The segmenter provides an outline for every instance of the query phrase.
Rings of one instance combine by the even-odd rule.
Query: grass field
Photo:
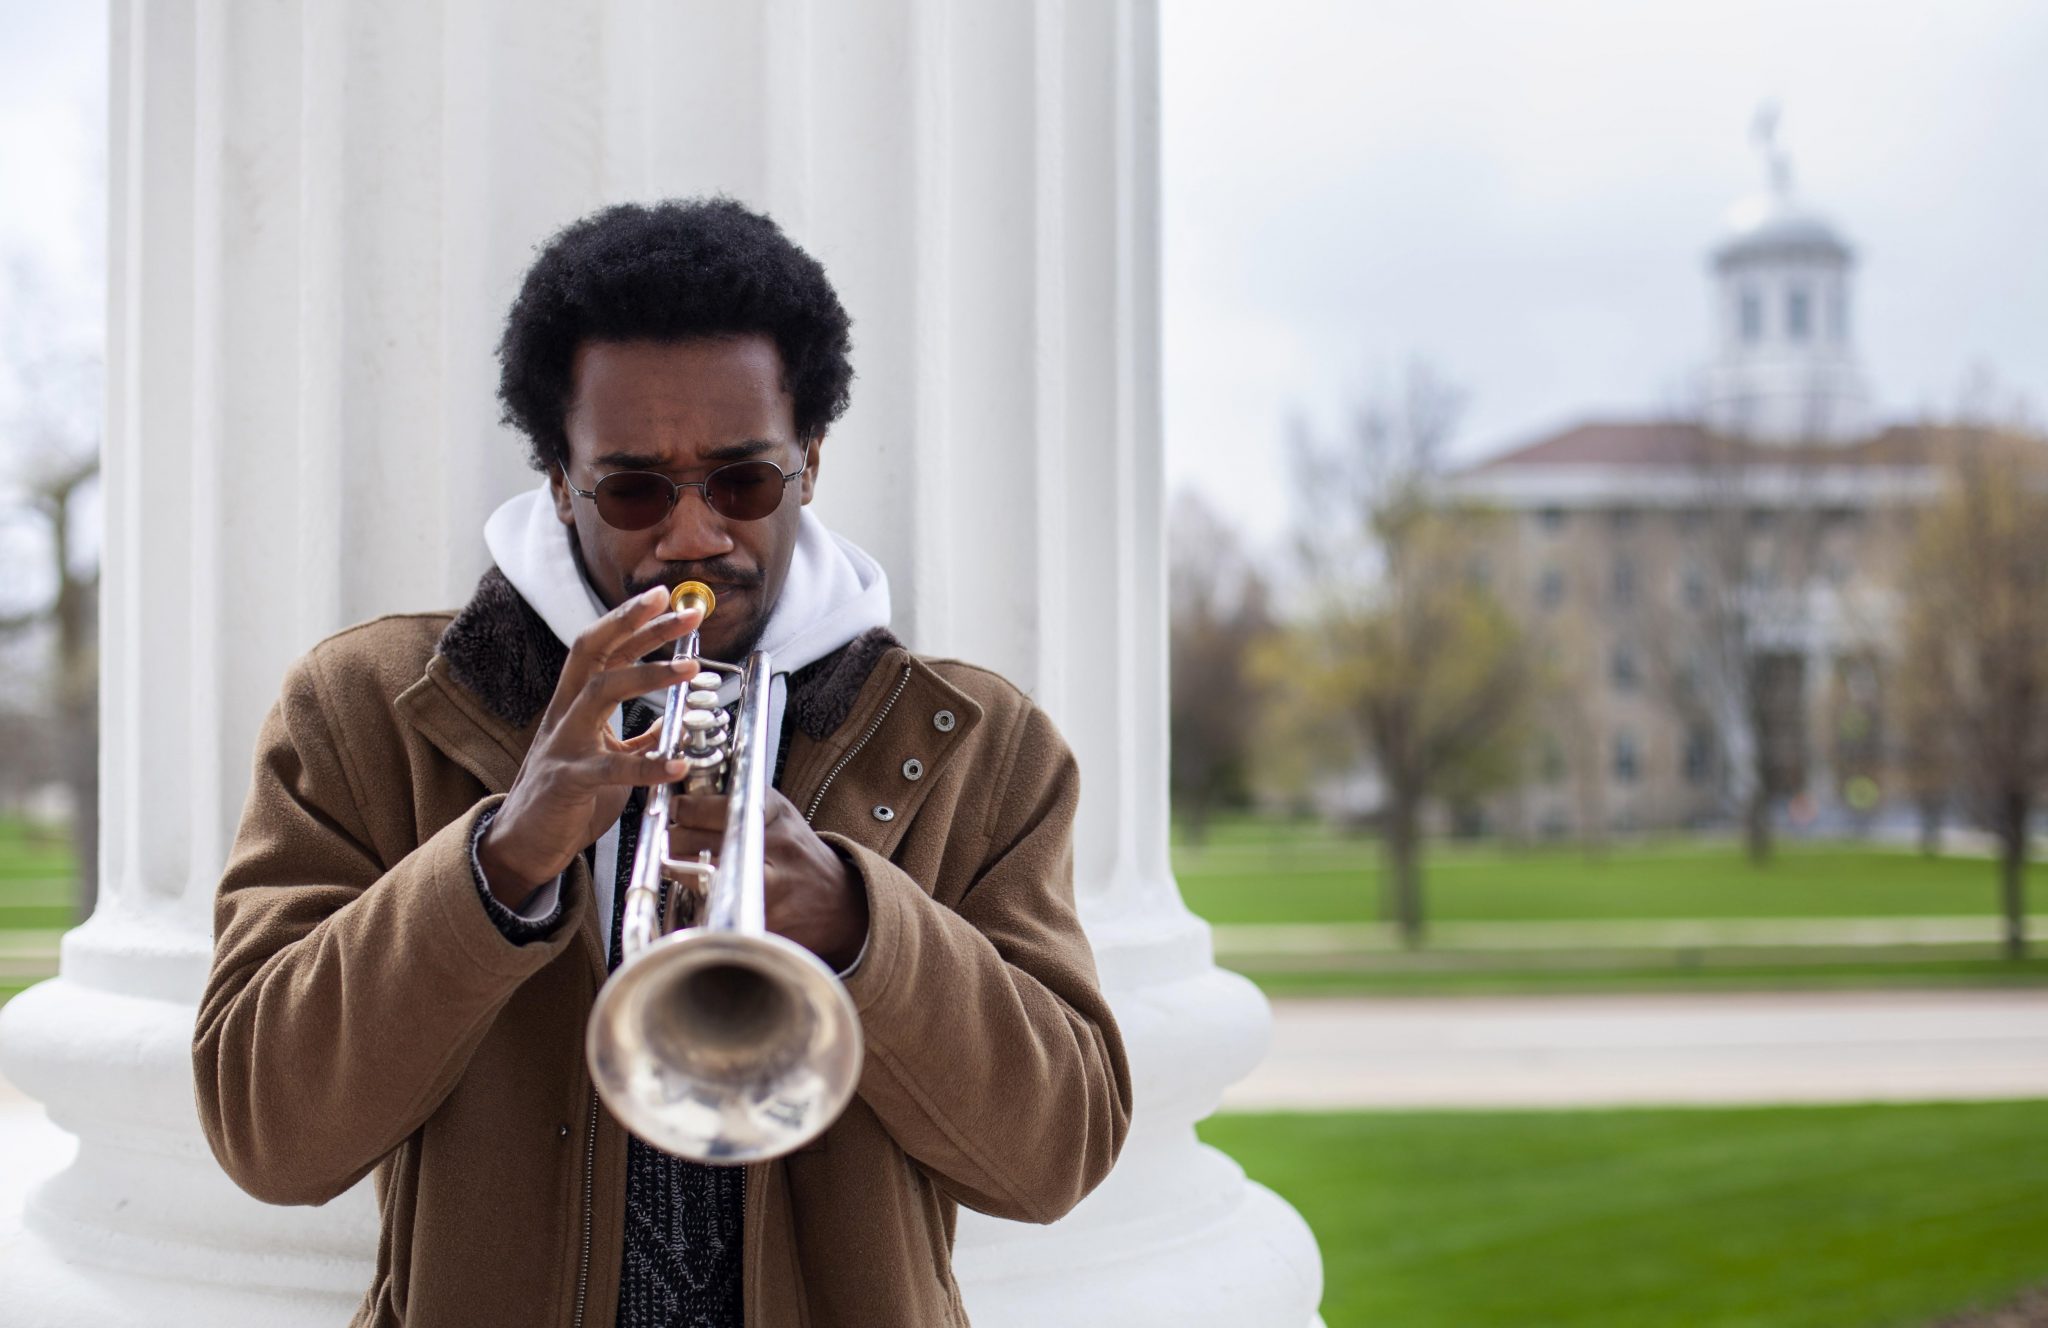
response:
[[[1733,843],[1692,840],[1614,848],[1595,858],[1573,848],[1432,845],[1425,862],[1428,911],[1435,920],[1533,921],[1575,919],[1898,917],[1992,914],[1996,906],[1994,865],[1982,857],[1929,857],[1879,846],[1787,844],[1764,868],[1750,866]],[[1202,847],[1176,843],[1173,858],[1176,875],[1189,908],[1215,923],[1363,922],[1375,917],[1380,865],[1376,840],[1335,834],[1313,823],[1222,821]]]
[[[72,896],[73,859],[68,840],[62,833],[31,828],[16,820],[0,819],[0,932],[65,928],[75,923]]]
[[[1974,1305],[2000,1302],[2027,1284],[2048,1282],[2048,1147],[2048,1102],[1787,1109],[1220,1116],[1202,1124],[1199,1133],[1296,1206],[1319,1236],[1327,1282],[1322,1312],[1332,1328],[1905,1328]]]
[[[73,861],[69,843],[62,832],[32,828],[12,819],[0,819],[0,1004],[30,984],[54,973],[56,944],[63,930],[75,924],[72,879]]]
[[[1595,857],[1577,848],[1432,844],[1425,862],[1425,891],[1430,930],[1423,950],[1405,953],[1383,928],[1376,929],[1380,867],[1377,841],[1311,824],[1238,819],[1221,821],[1200,847],[1176,840],[1173,865],[1190,908],[1217,925],[1218,962],[1246,973],[1272,994],[1435,994],[1594,990],[1799,988],[2048,984],[2048,958],[2009,963],[1997,950],[1994,864],[1980,856],[1926,856],[1874,845],[1789,843],[1764,867],[1751,866],[1733,843],[1697,839],[1617,846]],[[2035,910],[2030,926],[2048,936],[2048,910]]]
[[[1704,992],[2033,987],[2048,985],[2048,958],[2034,957],[2017,963],[1992,957],[1864,962],[1852,955],[1808,955],[1771,962],[1691,961],[1674,956],[1661,963],[1639,961],[1609,965],[1583,963],[1545,967],[1523,964],[1426,969],[1357,967],[1276,971],[1224,955],[1217,962],[1251,977],[1268,996],[1409,996],[1671,991]]]

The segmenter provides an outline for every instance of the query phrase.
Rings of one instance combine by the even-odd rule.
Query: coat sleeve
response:
[[[250,794],[215,900],[215,954],[198,1011],[194,1045],[195,1087],[201,1125],[220,1164],[249,1194],[272,1203],[321,1204],[354,1185],[431,1114],[451,1090],[487,1029],[515,989],[572,941],[582,909],[573,907],[550,937],[521,946],[502,935],[479,902],[468,842],[478,817],[503,799],[487,797],[386,867],[372,847],[361,788],[337,743],[315,656],[294,665],[260,732]]]
[[[896,1140],[942,1190],[969,1207],[998,1217],[1044,1223],[1059,1219],[1109,1173],[1128,1129],[1132,1089],[1124,1049],[1073,904],[1071,828],[1078,800],[1078,774],[1071,754],[1046,715],[1028,705],[1021,717],[983,866],[956,907],[947,907],[884,857],[837,835],[826,836],[851,856],[867,889],[870,917],[868,950],[847,985],[861,1016],[867,1052],[858,1091]]]

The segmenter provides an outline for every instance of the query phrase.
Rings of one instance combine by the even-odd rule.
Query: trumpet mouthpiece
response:
[[[714,592],[706,585],[697,581],[686,581],[676,586],[671,595],[671,609],[679,614],[694,607],[702,610],[702,617],[708,619],[715,607],[716,599]]]

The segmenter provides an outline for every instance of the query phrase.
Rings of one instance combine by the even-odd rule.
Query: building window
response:
[[[1831,339],[1838,344],[1845,344],[1848,339],[1847,314],[1847,297],[1846,292],[1839,284],[1832,290],[1829,302],[1829,315]]]
[[[1537,595],[1539,605],[1545,609],[1555,609],[1563,603],[1566,593],[1566,579],[1563,571],[1555,566],[1544,569],[1539,579]]]
[[[1793,341],[1805,341],[1810,332],[1810,293],[1804,285],[1795,285],[1788,290],[1786,311],[1787,337]]]
[[[1566,523],[1567,515],[1564,509],[1557,507],[1545,507],[1538,512],[1538,520],[1540,527],[1545,531],[1554,533],[1562,530]]]
[[[1683,756],[1683,774],[1687,781],[1694,785],[1705,784],[1711,776],[1713,753],[1713,731],[1708,725],[1694,724],[1688,730]]]
[[[1633,784],[1639,777],[1640,757],[1637,742],[1633,731],[1621,730],[1615,736],[1613,746],[1613,776],[1618,784]]]
[[[1542,782],[1547,785],[1556,785],[1564,780],[1567,770],[1567,763],[1563,745],[1554,733],[1545,732],[1542,737],[1540,748],[1539,773]]]
[[[1615,690],[1622,692],[1634,692],[1640,684],[1640,674],[1635,653],[1629,646],[1617,645],[1612,651],[1610,661],[1610,677]]]
[[[1634,603],[1636,591],[1636,569],[1633,560],[1622,557],[1614,562],[1611,575],[1611,598],[1614,605],[1624,607]]]
[[[1761,339],[1763,306],[1758,292],[1752,287],[1744,287],[1740,293],[1738,301],[1740,334],[1742,342],[1752,344]]]
[[[1708,588],[1704,572],[1698,564],[1688,564],[1681,574],[1681,599],[1687,609],[1696,611],[1705,609],[1708,599]]]

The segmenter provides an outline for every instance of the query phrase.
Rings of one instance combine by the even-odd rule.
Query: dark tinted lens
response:
[[[600,516],[608,525],[625,530],[645,529],[662,521],[674,505],[676,490],[665,477],[646,472],[620,472],[603,477],[595,487],[595,502]]]
[[[721,467],[706,477],[707,500],[716,512],[730,519],[748,521],[764,518],[776,510],[782,499],[784,484],[782,472],[771,463],[764,461],[747,461]]]

